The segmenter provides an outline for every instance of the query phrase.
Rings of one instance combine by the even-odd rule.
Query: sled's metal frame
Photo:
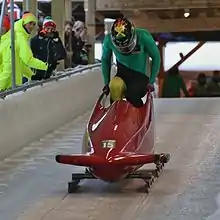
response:
[[[127,175],[124,179],[142,179],[145,183],[144,188],[144,192],[149,193],[149,190],[155,181],[161,174],[163,170],[165,163],[157,163],[155,169],[141,170],[143,169],[138,170],[133,173]],[[68,193],[75,193],[78,189],[80,187],[79,184],[82,180],[89,179],[97,179],[87,168],[85,173],[73,173],[72,176],[72,182],[71,180],[68,184]],[[168,160],[166,163],[170,162],[169,161],[169,158]]]

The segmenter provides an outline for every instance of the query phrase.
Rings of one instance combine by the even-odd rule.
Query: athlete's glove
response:
[[[149,83],[147,85],[147,91],[151,92],[155,91],[154,85]]]
[[[107,85],[106,84],[102,90],[106,95],[107,96],[110,92],[109,86]]]

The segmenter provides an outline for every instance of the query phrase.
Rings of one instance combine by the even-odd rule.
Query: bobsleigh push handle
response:
[[[147,92],[150,93],[154,92],[155,90],[154,86],[151,86],[150,84],[150,87],[148,83],[147,88]]]
[[[97,101],[99,103],[104,99],[102,98],[106,97],[108,96],[104,93],[106,92],[102,92]]]
[[[151,95],[152,97],[152,93],[155,93],[155,89],[154,86],[147,86],[147,97],[148,99]]]
[[[107,96],[105,92],[102,92],[98,99],[96,103],[96,107],[97,105],[101,105],[104,106],[106,101],[106,99],[108,95]]]

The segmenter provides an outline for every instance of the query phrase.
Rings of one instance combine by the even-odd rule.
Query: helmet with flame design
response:
[[[124,54],[129,54],[135,48],[137,40],[137,37],[135,32],[135,28],[134,26],[128,19],[124,18],[117,18],[114,22],[111,28],[111,37],[113,45],[117,48],[118,51]]]

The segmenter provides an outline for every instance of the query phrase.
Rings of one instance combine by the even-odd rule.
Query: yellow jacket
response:
[[[44,70],[46,71],[49,65],[43,62],[38,59],[34,58],[31,49],[29,45],[29,40],[30,36],[23,27],[22,23],[22,19],[18,20],[20,21],[15,22],[15,67],[16,85],[18,86],[22,84],[22,80],[23,76],[26,76],[29,80],[33,74],[34,75],[35,74],[31,71],[30,67],[36,69]],[[1,37],[0,50],[0,90],[3,90],[11,88],[12,84],[12,78],[11,55],[11,31],[9,31]]]

